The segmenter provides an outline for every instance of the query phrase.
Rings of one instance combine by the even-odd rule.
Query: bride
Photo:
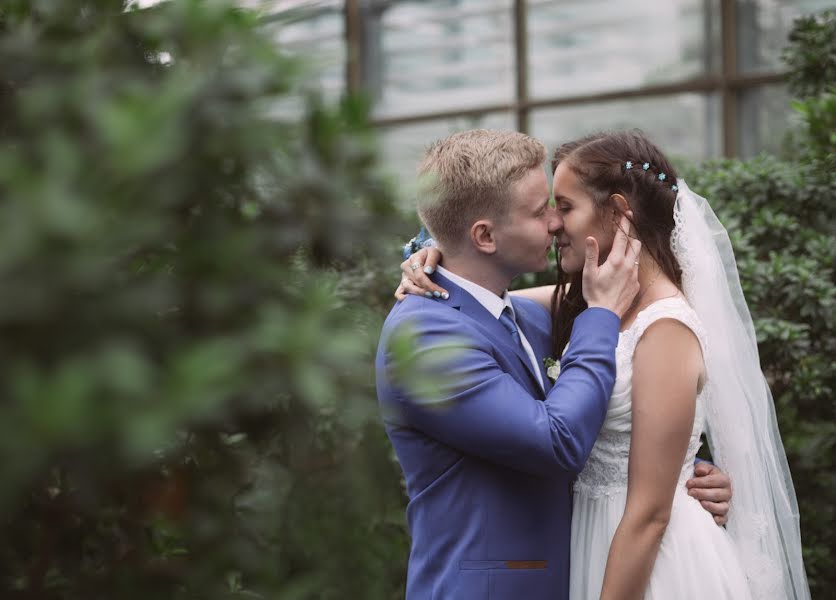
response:
[[[742,293],[728,236],[705,200],[689,190],[661,151],[637,131],[593,135],[558,147],[553,162],[555,203],[563,222],[555,241],[559,256],[557,285],[516,292],[542,302],[553,313],[554,357],[562,356],[575,319],[584,310],[581,279],[587,237],[596,238],[604,261],[611,247],[620,216],[632,212],[632,234],[642,242],[639,270],[640,290],[632,308],[624,315],[616,353],[617,375],[606,418],[588,462],[575,483],[572,528],[570,595],[571,599],[806,599],[810,596],[802,563],[797,504],[775,418],[771,395],[760,369],[753,325]],[[718,526],[686,489],[703,432],[707,435],[713,458],[734,482],[734,497],[726,530]],[[445,292],[407,267],[399,294]],[[441,257],[436,249],[424,249],[408,260],[432,267]]]

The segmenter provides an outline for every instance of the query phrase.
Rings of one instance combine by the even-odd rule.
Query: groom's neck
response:
[[[489,261],[460,255],[461,256],[445,256],[442,261],[442,266],[449,271],[500,296],[507,290],[512,278],[500,270],[496,265]]]

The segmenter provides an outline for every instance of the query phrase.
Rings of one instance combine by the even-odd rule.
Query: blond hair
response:
[[[483,218],[501,219],[507,215],[509,204],[509,188],[530,170],[543,164],[546,154],[544,144],[531,137],[517,132],[477,129],[454,134],[430,145],[418,169],[419,183],[418,214],[434,238],[448,250],[457,246],[466,238],[470,226],[476,221]]]

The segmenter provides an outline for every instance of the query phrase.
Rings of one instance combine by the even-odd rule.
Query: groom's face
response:
[[[522,273],[542,271],[548,268],[548,255],[553,242],[555,232],[560,226],[560,221],[555,209],[551,206],[548,180],[543,168],[539,167],[530,170],[519,180],[513,183],[510,190],[510,205],[507,217],[495,228],[496,244],[496,258],[512,277]]]

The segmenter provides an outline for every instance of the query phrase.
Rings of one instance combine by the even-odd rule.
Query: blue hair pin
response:
[[[631,161],[627,161],[624,166],[625,170],[629,170],[633,168],[633,164]]]
[[[666,174],[662,172],[658,174],[658,180],[660,181],[664,181],[666,178]]]
[[[404,259],[405,260],[423,248],[426,247],[434,246],[435,244],[429,233],[423,225],[422,225],[418,234],[410,240],[404,245],[402,254]]]
[[[674,192],[678,192],[679,189],[677,185],[675,184],[671,186],[671,188]]]
[[[646,162],[645,162],[642,167],[644,171],[647,171],[650,167],[650,163]]]

